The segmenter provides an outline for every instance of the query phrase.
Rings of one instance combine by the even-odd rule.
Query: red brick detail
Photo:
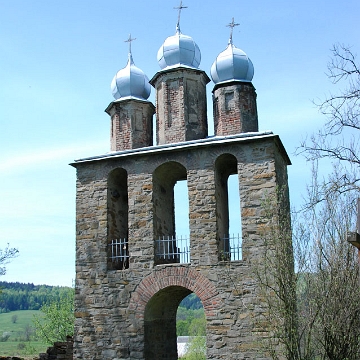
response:
[[[198,271],[190,269],[187,267],[173,266],[175,267],[167,267],[153,272],[142,280],[131,297],[129,306],[129,310],[135,312],[138,318],[143,318],[146,305],[148,302],[157,292],[170,286],[179,286],[190,290],[199,297],[203,305],[206,317],[211,317],[215,315],[215,311],[221,307],[221,300],[214,284]]]

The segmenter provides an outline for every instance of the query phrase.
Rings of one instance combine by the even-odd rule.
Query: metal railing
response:
[[[223,247],[222,251],[224,256],[223,255],[224,260],[236,261],[237,260],[242,260],[242,238],[241,234],[234,234],[231,236],[225,236],[221,239],[222,241]]]
[[[176,263],[190,263],[190,242],[189,237],[177,236],[164,236],[155,240],[155,264]]]
[[[115,239],[111,241],[111,242],[108,246],[109,259],[112,264],[112,268],[117,270],[121,270],[129,268],[129,257],[128,240],[126,239]]]

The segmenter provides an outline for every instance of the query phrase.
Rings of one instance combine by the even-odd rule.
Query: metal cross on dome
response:
[[[135,38],[131,38],[131,34],[129,34],[129,38],[123,42],[128,42],[129,44],[129,54],[131,54],[131,42],[137,39]]]
[[[177,30],[180,30],[180,20],[181,10],[185,8],[189,8],[187,6],[183,6],[182,1],[182,0],[180,2],[180,3],[179,7],[174,7],[174,9],[178,9],[178,17],[177,26]]]
[[[232,22],[227,25],[226,26],[231,28],[230,33],[229,44],[232,44],[233,43],[232,39],[233,33],[233,28],[240,25],[239,23],[235,23],[234,20],[234,16],[232,19]]]

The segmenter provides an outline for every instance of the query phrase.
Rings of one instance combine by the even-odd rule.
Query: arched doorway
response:
[[[146,360],[152,360],[161,359],[174,360],[178,359],[177,348],[176,319],[176,315],[179,304],[185,297],[191,293],[189,289],[179,286],[170,286],[161,290],[154,295],[147,304],[145,309],[144,324],[145,328],[144,334],[145,338],[144,351]]]
[[[216,310],[222,308],[222,301],[219,296],[216,285],[197,271],[192,269],[187,265],[175,265],[173,266],[167,266],[152,273],[143,279],[132,295],[129,306],[129,310],[134,313],[136,318],[143,321],[144,327],[144,358],[148,360],[165,359],[170,360],[177,359],[176,334],[176,312],[181,300],[192,292],[196,294],[203,304],[206,321],[213,320]]]

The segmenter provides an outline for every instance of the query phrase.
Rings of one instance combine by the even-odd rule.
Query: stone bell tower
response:
[[[278,135],[258,130],[255,89],[252,84],[253,66],[247,55],[230,42],[227,49],[218,56],[211,71],[214,84],[215,137],[207,137],[206,86],[210,79],[200,68],[200,50],[192,38],[181,33],[178,20],[176,34],[167,38],[157,54],[161,70],[150,80],[156,91],[156,145],[152,145],[152,117],[155,108],[147,99],[151,90],[146,76],[133,62],[130,48],[128,65],[118,72],[111,85],[115,99],[106,109],[111,118],[111,153],[77,160],[72,164],[77,170],[76,221],[76,270],[74,359],[109,360],[118,359],[177,360],[176,312],[181,300],[194,292],[203,304],[206,320],[206,355],[208,359],[271,359],[266,349],[271,330],[265,316],[267,310],[253,271],[262,261],[265,252],[264,239],[269,223],[262,206],[264,200],[272,196],[285,209],[289,208],[289,197],[277,198],[278,187],[287,188],[287,165],[291,164]],[[184,238],[180,238],[175,225],[174,186],[179,181],[186,181],[187,189],[183,196],[189,203],[189,234]],[[229,235],[229,201],[240,202],[242,234],[237,238]],[[230,175],[236,175],[240,192],[240,199],[229,192],[228,180]]]

